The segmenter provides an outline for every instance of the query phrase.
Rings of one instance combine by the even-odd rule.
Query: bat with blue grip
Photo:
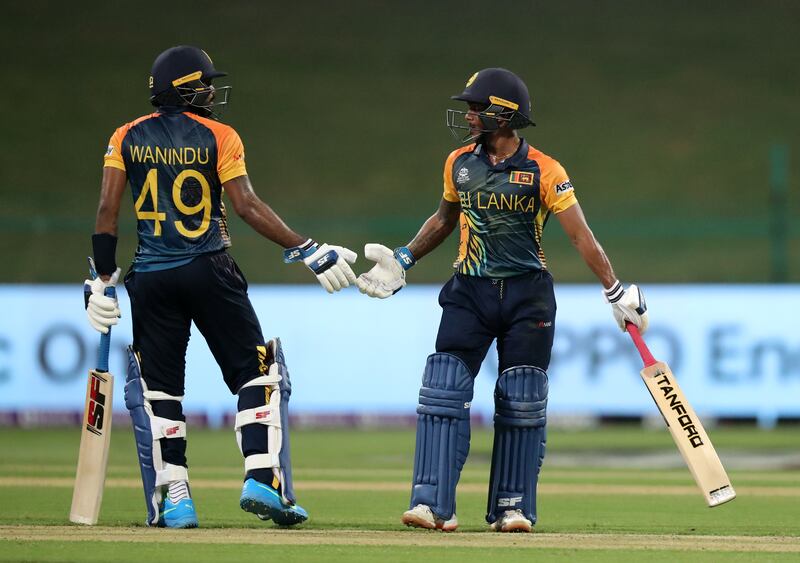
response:
[[[100,372],[108,372],[109,364],[110,341],[111,331],[110,326],[108,332],[100,335],[100,343],[98,351],[98,357],[96,370]],[[90,278],[95,280],[98,276],[93,258],[88,257]],[[104,295],[113,299],[116,299],[116,288],[112,286],[105,288]],[[85,297],[88,303],[88,298],[91,292],[84,288]]]
[[[102,501],[110,444],[110,436],[112,420],[113,388],[113,376],[109,371],[110,327],[106,334],[101,334],[98,354],[97,367],[89,370],[79,454],[69,519],[76,524],[93,525],[97,523]],[[97,279],[97,273],[93,259],[89,257],[90,278]],[[114,286],[105,288],[104,295],[113,299],[117,296]],[[87,305],[92,292],[89,284],[84,284],[84,297]]]

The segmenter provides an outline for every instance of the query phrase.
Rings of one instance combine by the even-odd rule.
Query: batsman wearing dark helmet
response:
[[[85,282],[87,313],[92,327],[105,334],[117,321],[119,310],[116,300],[104,295],[105,288],[116,284],[120,274],[115,258],[120,204],[126,185],[130,185],[137,221],[138,247],[124,282],[131,302],[133,337],[124,399],[132,417],[146,501],[148,525],[181,528],[198,526],[189,485],[186,454],[186,426],[181,404],[184,395],[185,357],[192,321],[204,336],[231,392],[239,397],[235,426],[237,442],[244,457],[245,480],[240,500],[240,508],[283,526],[304,522],[309,515],[296,502],[292,481],[287,410],[291,387],[280,339],[265,340],[247,293],[246,278],[226,249],[231,246],[222,194],[227,195],[235,210],[256,232],[285,248],[285,262],[304,262],[328,292],[335,292],[357,281],[349,265],[357,256],[347,248],[318,243],[291,230],[270,207],[255,194],[247,174],[243,144],[233,127],[218,122],[219,112],[228,102],[229,87],[216,87],[212,82],[223,76],[203,49],[181,45],[162,52],[153,63],[149,85],[154,111],[116,129],[105,153],[100,200],[92,243],[98,277]]]
[[[586,223],[571,182],[562,165],[518,136],[518,130],[532,125],[528,88],[516,74],[501,68],[487,68],[472,75],[455,99],[467,103],[467,110],[447,110],[447,125],[459,141],[467,144],[449,154],[444,167],[444,191],[438,208],[406,246],[391,250],[379,244],[366,244],[365,255],[377,264],[356,281],[363,294],[386,299],[404,287],[406,271],[437,246],[460,224],[460,243],[454,274],[440,291],[441,318],[434,353],[428,357],[419,394],[417,433],[411,502],[401,521],[408,526],[449,531],[457,529],[455,491],[470,445],[470,411],[474,380],[491,343],[496,340],[500,370],[495,388],[494,438],[486,519],[495,532],[529,532],[536,521],[536,487],[544,455],[548,376],[556,313],[553,283],[542,247],[543,230],[550,216],[554,214],[586,263],[604,286],[603,294],[621,330],[629,320],[645,331],[648,323],[645,300],[635,284],[623,289],[606,255]]]

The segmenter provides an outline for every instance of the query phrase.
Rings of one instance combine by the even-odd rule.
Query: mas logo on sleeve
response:
[[[532,172],[512,171],[510,174],[510,183],[526,185],[532,186],[534,182],[534,175]]]
[[[574,189],[573,186],[569,180],[566,181],[555,186],[555,190],[556,194],[560,194],[565,193]]]
[[[109,145],[105,153],[105,156],[110,156],[114,153],[114,149],[113,145]]]

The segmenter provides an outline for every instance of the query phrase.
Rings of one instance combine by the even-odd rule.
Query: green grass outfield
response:
[[[459,532],[452,534],[405,529],[398,520],[407,505],[414,444],[413,433],[406,430],[301,430],[292,434],[296,485],[300,502],[312,515],[308,523],[290,531],[266,525],[238,508],[242,466],[232,431],[189,431],[189,469],[202,528],[178,531],[143,528],[144,509],[131,431],[115,427],[100,525],[92,528],[68,524],[68,515],[79,437],[78,429],[0,430],[0,561],[239,561],[243,560],[308,561],[485,561],[491,557],[535,557],[539,560],[650,561],[760,560],[785,561],[800,559],[800,474],[797,470],[743,469],[747,464],[797,453],[797,430],[715,429],[711,435],[724,459],[730,459],[730,474],[739,496],[734,502],[712,509],[706,507],[687,470],[670,462],[664,467],[636,468],[643,458],[677,454],[666,431],[624,427],[592,431],[551,431],[539,492],[539,521],[532,535],[489,534],[484,519],[491,435],[486,429],[474,432],[471,452],[458,491]],[[617,466],[592,467],[594,460],[618,459]]]

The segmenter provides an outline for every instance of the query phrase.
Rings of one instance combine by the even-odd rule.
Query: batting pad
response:
[[[250,471],[254,469],[271,469],[281,484],[280,489],[284,502],[288,504],[294,504],[296,500],[293,488],[289,442],[288,404],[291,393],[291,385],[283,351],[279,337],[267,342],[268,356],[273,359],[265,375],[257,377],[243,385],[239,392],[241,397],[242,391],[249,388],[260,387],[266,390],[264,397],[269,397],[268,401],[264,400],[264,405],[239,411],[236,417],[235,428],[238,445],[243,454],[252,449],[260,453],[251,453],[245,457],[245,470]],[[242,430],[245,426],[259,424],[267,427],[266,444],[243,444],[248,439],[243,436]]]
[[[419,398],[413,485],[410,508],[420,504],[428,505],[437,516],[447,521],[455,513],[455,493],[460,474],[469,452],[470,438],[470,407],[473,395],[474,379],[466,366],[458,357],[443,353],[429,355],[423,375]]]
[[[504,511],[520,509],[531,523],[536,523],[536,492],[538,477],[545,451],[545,432],[548,383],[546,372],[534,366],[520,366],[507,369],[500,374],[495,389],[495,428],[489,494],[486,519],[491,525]]]
[[[182,401],[183,396],[172,396],[162,392],[148,390],[146,384],[142,378],[138,357],[132,347],[128,347],[129,360],[124,393],[125,403],[131,415],[147,510],[147,526],[155,526],[159,522],[159,509],[163,496],[162,487],[174,481],[188,481],[188,473],[186,467],[165,463],[162,459],[159,439],[186,438],[186,423],[155,416],[149,400],[167,400]]]

